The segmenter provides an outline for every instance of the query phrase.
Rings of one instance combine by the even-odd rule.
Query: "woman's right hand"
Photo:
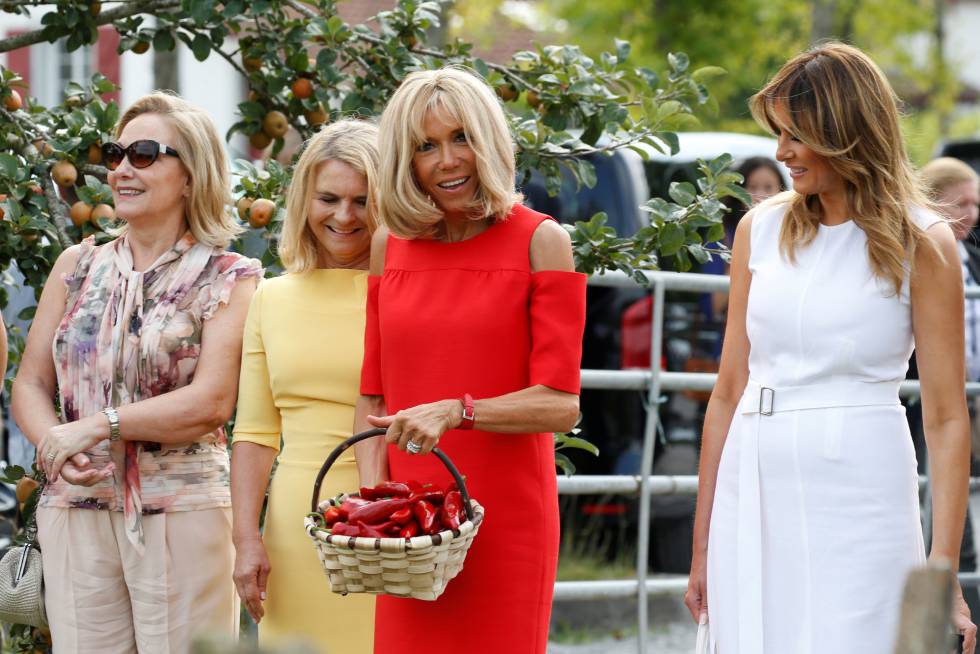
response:
[[[264,544],[261,539],[257,538],[240,543],[236,543],[236,558],[233,576],[237,591],[248,612],[257,625],[264,615],[263,603],[266,597],[266,588],[268,578],[271,568]]]
[[[82,452],[67,459],[59,471],[60,477],[70,484],[89,487],[112,477],[115,465],[112,461],[102,468],[92,467],[90,458]]]
[[[702,616],[707,616],[708,612],[706,573],[706,553],[694,553],[692,559],[688,587],[684,597],[684,601],[694,620],[700,624]]]

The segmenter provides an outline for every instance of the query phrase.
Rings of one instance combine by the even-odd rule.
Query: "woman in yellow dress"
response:
[[[279,255],[288,273],[263,282],[255,293],[246,323],[236,425],[234,430],[231,480],[236,554],[235,583],[244,605],[259,625],[259,644],[272,645],[303,640],[324,652],[353,654],[373,652],[374,597],[370,595],[333,595],[314,548],[302,528],[315,476],[332,449],[351,434],[362,358],[370,242],[376,223],[370,195],[378,163],[376,126],[347,119],[327,127],[311,139],[297,165],[287,198]],[[358,474],[352,448],[335,463],[322,483],[321,498],[358,488]],[[270,491],[263,534],[259,529],[259,516],[271,467],[278,453],[279,461]]]

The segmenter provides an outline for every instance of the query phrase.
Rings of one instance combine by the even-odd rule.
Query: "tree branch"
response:
[[[105,167],[100,165],[86,164],[77,165],[77,169],[84,174],[90,174],[106,181],[109,170]]]
[[[506,77],[513,83],[540,94],[541,90],[535,87],[513,72],[506,66],[490,62],[485,62],[487,67],[500,73]],[[294,0],[285,0],[287,4],[297,11],[309,18],[316,18],[320,16],[311,9]],[[354,32],[354,37],[362,41],[376,45],[387,45],[388,41],[381,37]],[[440,59],[446,59],[447,55],[441,51],[418,47],[413,47],[408,49],[415,53],[434,57]]]
[[[60,198],[55,190],[49,171],[45,170],[38,175],[48,206],[51,218],[51,222],[55,228],[60,242],[63,248],[68,248],[74,243],[66,230],[68,218],[66,211],[66,205]]]
[[[181,0],[135,0],[101,13],[95,19],[95,23],[101,26],[138,14],[157,14],[169,9],[180,8]],[[37,30],[0,40],[0,53],[7,52],[43,42],[47,40],[43,35],[43,30]]]

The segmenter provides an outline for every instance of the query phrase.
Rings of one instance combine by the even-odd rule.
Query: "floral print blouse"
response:
[[[57,329],[53,344],[62,422],[74,421],[97,413],[107,406],[120,406],[172,391],[191,383],[200,353],[203,325],[229,297],[237,280],[262,275],[259,261],[197,243],[189,231],[144,272],[133,271],[132,255],[126,235],[98,247],[91,238],[83,242],[76,270],[64,279],[67,291],[66,312]],[[193,442],[179,444],[131,441],[101,442],[88,453],[97,468],[112,460],[115,464],[115,477],[90,487],[71,485],[61,478],[45,488],[41,506],[125,511],[128,537],[139,550],[143,548],[142,515],[230,506],[229,463],[223,426]]]

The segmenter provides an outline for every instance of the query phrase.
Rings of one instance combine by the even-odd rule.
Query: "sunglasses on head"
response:
[[[122,162],[124,158],[128,158],[131,166],[138,169],[146,168],[155,162],[160,154],[170,155],[179,158],[178,151],[162,143],[152,140],[136,140],[124,148],[120,144],[111,142],[106,143],[101,146],[103,162],[109,170],[115,170]]]

